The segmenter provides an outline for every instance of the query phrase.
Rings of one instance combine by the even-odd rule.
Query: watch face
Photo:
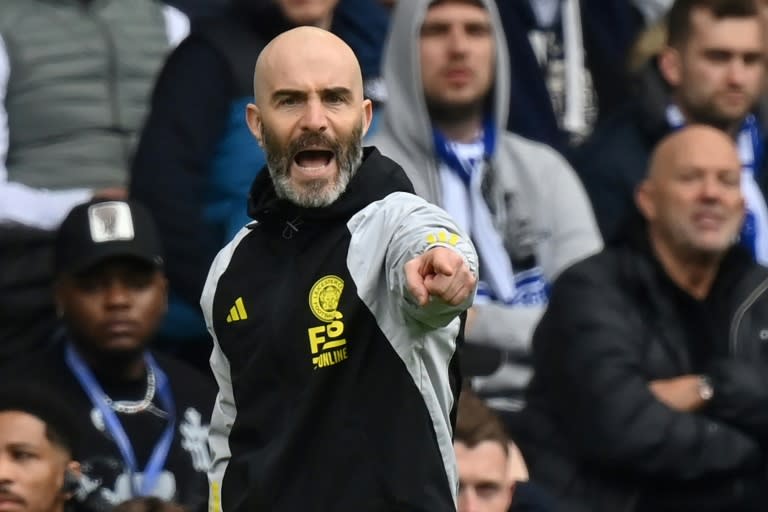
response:
[[[699,395],[701,399],[705,401],[709,401],[713,395],[713,388],[709,379],[705,377],[701,377],[699,381],[698,390]]]

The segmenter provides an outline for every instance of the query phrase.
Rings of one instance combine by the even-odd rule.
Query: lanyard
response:
[[[433,138],[436,152],[438,157],[451,169],[458,175],[467,187],[469,187],[475,166],[475,162],[464,162],[459,159],[452,147],[452,143],[445,138],[443,134],[436,129],[433,129]],[[493,155],[495,147],[496,131],[492,118],[488,117],[484,122],[482,135],[484,150],[484,155],[487,160]]]
[[[66,347],[65,360],[93,404],[101,413],[104,419],[106,427],[119,448],[123,459],[131,473],[131,485],[134,497],[147,496],[152,492],[163,469],[173,440],[175,428],[175,406],[167,377],[149,353],[145,353],[145,360],[156,376],[159,400],[168,413],[168,424],[155,446],[144,470],[140,488],[137,486],[135,475],[140,472],[132,445],[118,417],[106,401],[104,392],[93,374],[69,342]]]

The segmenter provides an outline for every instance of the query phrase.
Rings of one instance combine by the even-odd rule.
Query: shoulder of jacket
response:
[[[574,262],[562,272],[558,280],[564,279],[581,281],[585,280],[606,283],[615,282],[618,286],[623,277],[624,273],[622,270],[627,264],[627,258],[633,258],[624,248],[616,247],[607,247],[595,253],[578,260]],[[641,266],[639,261],[636,266]]]
[[[365,141],[365,146],[372,146],[379,150],[382,155],[396,161],[397,163],[402,165],[400,161],[398,161],[404,159],[409,150],[402,146],[398,140],[392,134],[387,132],[386,127],[381,125],[375,134]]]
[[[746,269],[740,279],[735,284],[740,287],[740,295],[745,297],[754,296],[759,297],[761,301],[768,299],[768,268],[756,263],[754,263]]]
[[[497,145],[494,157],[493,163],[503,182],[503,176],[508,176],[521,187],[530,188],[532,193],[539,189],[543,194],[553,191],[552,184],[561,187],[574,183],[578,179],[575,171],[560,153],[545,144],[530,140],[515,134],[506,132]]]
[[[555,168],[565,168],[570,169],[570,166],[562,155],[557,151],[551,147],[543,143],[532,140],[506,130],[499,139],[499,144],[496,151],[503,151],[512,152],[517,158],[526,162],[534,162],[541,166],[542,160],[549,164],[556,164]]]

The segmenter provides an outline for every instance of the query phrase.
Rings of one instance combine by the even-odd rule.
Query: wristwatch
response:
[[[699,376],[697,389],[700,399],[704,402],[709,402],[712,398],[714,394],[714,389],[712,385],[711,379],[705,375]]]

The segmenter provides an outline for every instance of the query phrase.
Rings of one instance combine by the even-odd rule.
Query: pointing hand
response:
[[[459,305],[469,297],[474,291],[477,280],[460,254],[453,250],[438,246],[407,262],[404,268],[408,289],[420,306],[426,305],[430,295],[434,296],[451,305]]]

